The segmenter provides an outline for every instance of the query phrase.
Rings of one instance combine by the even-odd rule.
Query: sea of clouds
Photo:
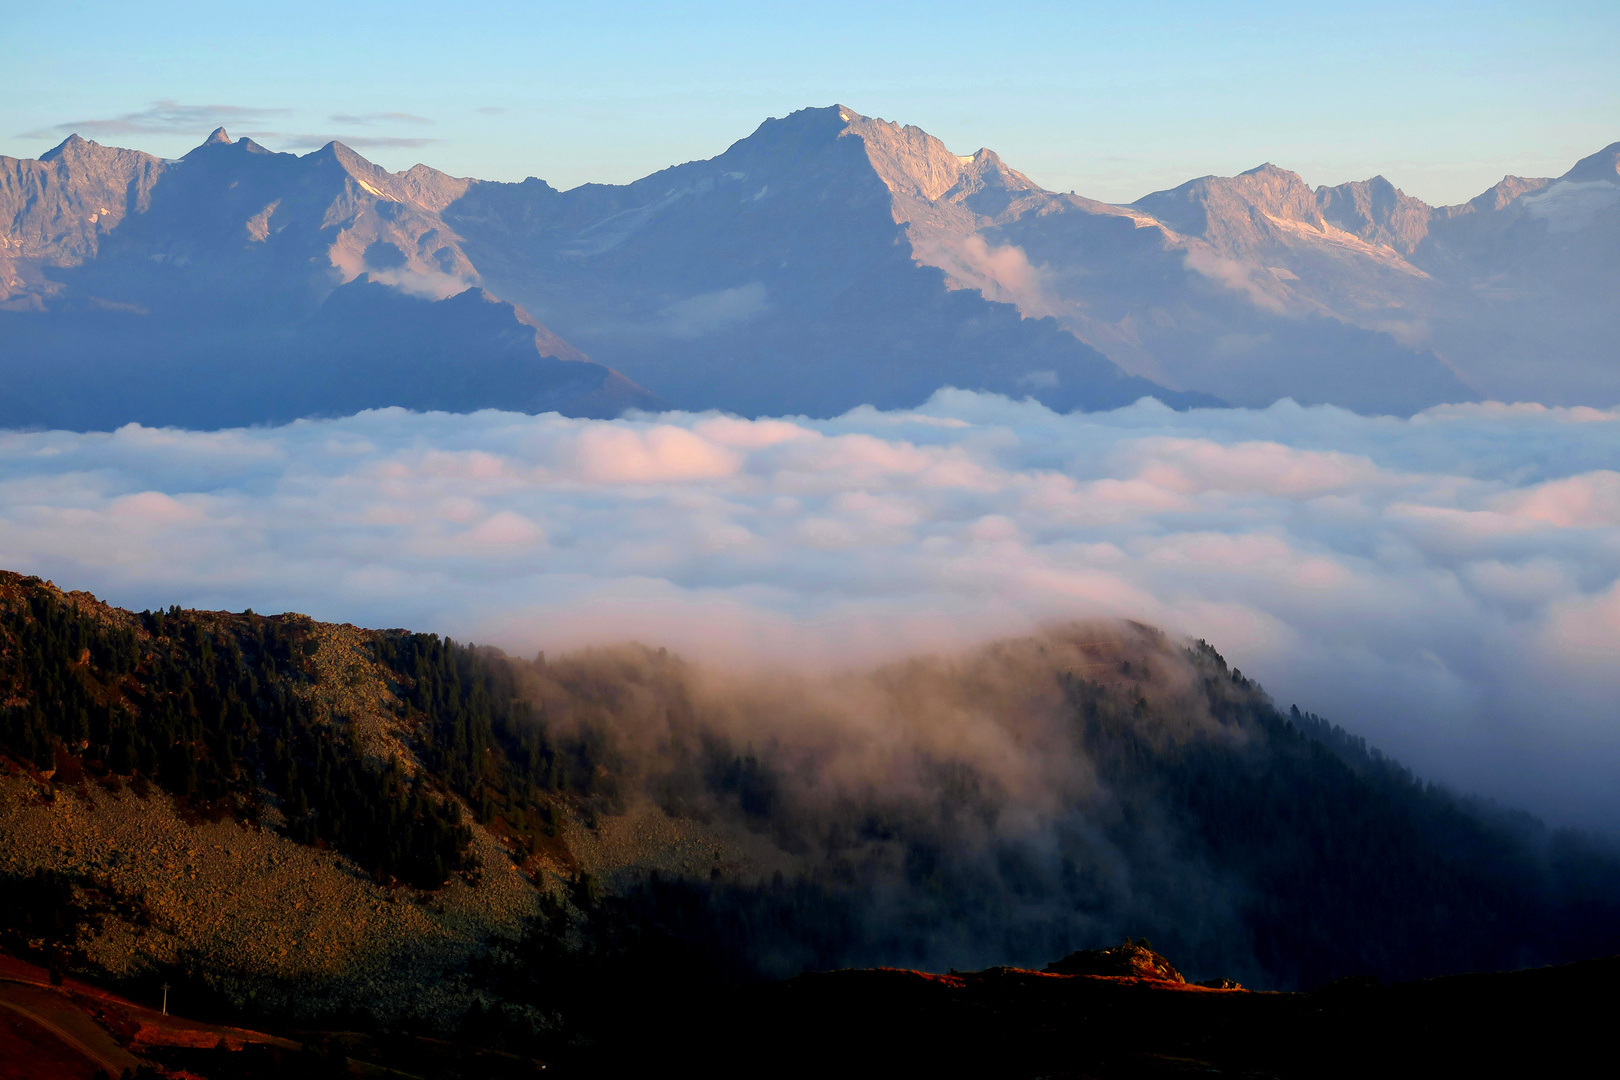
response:
[[[923,650],[953,649],[1055,620],[1118,615],[1208,640],[1279,700],[1328,716],[1436,779],[1529,807],[1553,820],[1612,830],[1620,804],[1620,471],[1620,412],[1492,404],[1441,407],[1407,419],[1362,417],[1330,406],[1174,412],[1150,400],[1106,414],[1065,415],[998,397],[947,390],[910,413],[862,409],[829,421],[674,414],[602,422],[496,412],[452,415],[385,410],[270,429],[194,432],[129,426],[112,433],[0,432],[0,567],[44,576],[123,605],[303,611],[322,619],[436,630],[523,654],[633,638],[703,660],[745,665],[858,666]]]

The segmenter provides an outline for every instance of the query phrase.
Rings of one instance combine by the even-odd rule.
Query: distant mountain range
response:
[[[454,178],[422,165],[391,174],[335,142],[300,158],[217,132],[178,162],[72,138],[35,160],[0,160],[0,424],[101,428],[133,420],[204,427],[336,414],[382,405],[461,411],[490,407],[607,417],[628,408],[718,408],[746,414],[836,414],[858,405],[913,406],[944,385],[1034,397],[1059,410],[1111,408],[1150,393],[1173,405],[1331,402],[1365,412],[1407,413],[1440,402],[1486,397],[1606,405],[1620,401],[1620,142],[1582,160],[1559,179],[1509,178],[1462,206],[1432,208],[1380,178],[1313,191],[1298,175],[1268,164],[1233,178],[1205,177],[1122,206],[1045,190],[986,150],[959,157],[927,133],[830,106],[773,119],[714,159],[672,167],[626,186],[510,184]]]

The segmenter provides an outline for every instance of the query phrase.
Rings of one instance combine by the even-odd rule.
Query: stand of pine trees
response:
[[[275,800],[291,839],[341,850],[379,879],[436,889],[453,874],[475,872],[469,832],[452,794],[463,797],[481,824],[492,825],[525,852],[556,831],[551,794],[600,795],[604,789],[603,751],[587,736],[555,740],[518,691],[513,664],[436,635],[391,631],[373,634],[369,648],[388,672],[424,769],[414,777],[366,758],[341,725],[319,716],[312,702],[316,624],[304,617],[183,611],[146,611],[124,621],[70,601],[37,579],[0,572],[0,753],[71,783],[83,772],[109,783],[153,784],[199,816],[259,820],[266,796]]]
[[[300,617],[235,616],[180,611],[144,612],[124,626],[69,603],[32,580],[4,581],[0,611],[0,752],[69,783],[82,772],[107,784],[155,785],[197,815],[259,820],[267,796],[278,802],[289,837],[343,851],[381,880],[397,880],[421,888],[437,888],[452,874],[476,868],[460,811],[429,776],[410,777],[366,759],[341,727],[318,717],[309,695],[298,692],[312,681],[313,624]]]

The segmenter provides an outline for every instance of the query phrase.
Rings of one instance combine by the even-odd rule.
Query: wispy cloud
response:
[[[202,433],[126,428],[112,434],[0,433],[0,564],[135,605],[305,610],[318,617],[449,632],[525,652],[632,638],[706,658],[857,664],[917,649],[950,648],[1057,619],[1122,615],[1209,640],[1276,694],[1352,727],[1432,776],[1589,824],[1620,820],[1620,729],[1611,722],[1620,678],[1620,414],[1523,406],[1451,406],[1402,421],[1299,406],[1176,413],[1150,402],[1109,413],[1067,416],[989,396],[946,392],[915,413],[858,410],[834,421],[756,420],[685,414],[607,422],[490,412],[461,416],[384,411],[266,430]]]
[[[289,132],[269,127],[270,122],[289,116],[294,110],[217,104],[189,105],[166,99],[155,102],[148,108],[104,119],[75,120],[20,134],[18,138],[55,138],[71,133],[93,138],[138,135],[194,134],[200,137],[216,127],[238,128],[235,134],[287,149],[313,149],[335,140],[356,149],[420,148],[443,141],[436,138],[366,134],[328,134]],[[333,123],[363,127],[393,123],[423,125],[434,123],[431,119],[404,112],[375,112],[359,114],[337,113],[330,116]]]
[[[336,113],[329,118],[333,123],[362,126],[385,123],[432,124],[433,120],[418,115],[401,112],[373,112],[364,114]]]
[[[217,104],[189,105],[165,99],[154,102],[148,108],[103,119],[84,119],[65,122],[21,134],[19,138],[45,138],[73,133],[89,137],[99,137],[135,134],[165,134],[206,133],[214,127],[236,124],[260,125],[271,119],[290,114],[290,109]]]
[[[419,148],[444,141],[437,138],[379,136],[343,134],[293,133],[273,131],[245,131],[240,134],[273,146],[289,150],[317,149],[334,140],[353,149]]]

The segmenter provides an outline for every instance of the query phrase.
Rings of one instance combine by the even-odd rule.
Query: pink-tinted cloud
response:
[[[635,637],[710,660],[807,666],[863,664],[917,650],[953,648],[1061,618],[1124,616],[1210,640],[1279,695],[1361,731],[1431,775],[1586,822],[1620,809],[1612,784],[1620,750],[1612,709],[1620,684],[1620,413],[1521,406],[1446,407],[1403,421],[1281,403],[1269,409],[1174,413],[1151,401],[1103,415],[1059,416],[1033,404],[949,391],[911,413],[862,409],[830,422],[681,415],[603,422],[488,412],[463,417],[389,410],[265,430],[201,433],[128,427],[109,434],[0,433],[0,563],[133,604],[305,610],[317,617],[445,631],[526,652]]]

